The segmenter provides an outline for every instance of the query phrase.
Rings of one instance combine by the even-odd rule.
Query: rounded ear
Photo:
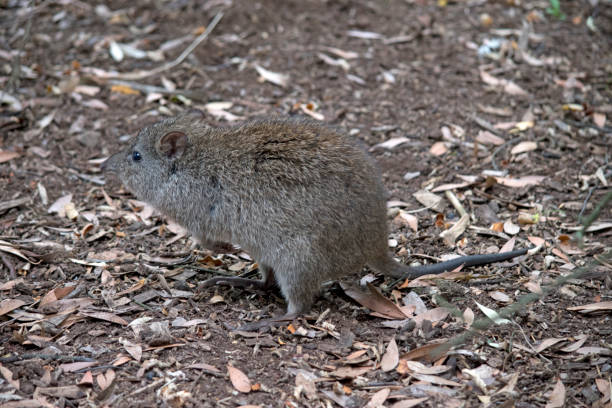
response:
[[[203,111],[199,109],[193,108],[190,109],[185,111],[180,114],[179,117],[192,119],[195,120],[201,120],[205,118],[205,115]]]
[[[187,136],[183,132],[175,131],[167,133],[160,138],[157,144],[157,150],[160,155],[171,159],[175,159],[180,157],[184,152],[187,146]]]

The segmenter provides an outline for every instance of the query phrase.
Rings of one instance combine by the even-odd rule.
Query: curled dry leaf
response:
[[[535,281],[529,281],[524,284],[524,285],[530,292],[535,293],[541,294],[543,293],[541,287],[539,283]]]
[[[464,369],[460,371],[464,374],[467,374],[483,393],[487,394],[487,387],[484,381],[480,376],[477,370]]]
[[[588,335],[584,334],[583,334],[576,336],[576,341],[573,343],[569,345],[559,349],[559,351],[565,352],[567,353],[574,352],[583,346],[587,339],[588,339]]]
[[[393,138],[381,143],[374,145],[371,149],[370,147],[370,151],[373,151],[381,149],[392,150],[397,147],[401,145],[410,141],[410,139],[406,137],[396,137],[398,138]]]
[[[405,211],[400,210],[398,214],[393,221],[394,224],[404,225],[410,227],[414,232],[418,232],[418,221],[417,217]]]
[[[449,229],[439,234],[440,238],[442,238],[447,245],[453,246],[458,237],[463,233],[469,224],[469,218],[470,218],[468,214],[464,214],[455,225]]]
[[[504,222],[503,227],[504,232],[505,232],[510,235],[515,235],[519,233],[520,231],[520,227],[512,222],[511,220],[508,220]]]
[[[501,324],[506,324],[511,323],[511,321],[507,319],[501,317],[496,311],[485,306],[477,302],[475,302],[476,304],[486,316],[496,324],[500,325]]]
[[[413,373],[431,375],[436,375],[441,374],[448,371],[452,368],[451,366],[439,365],[428,366],[420,362],[416,361],[405,361],[405,365],[408,370]]]
[[[444,320],[449,314],[449,310],[442,307],[431,309],[423,313],[416,315],[413,319],[418,327],[421,327],[423,321],[427,320],[431,322],[436,322]]]
[[[526,152],[532,151],[537,149],[538,147],[537,143],[532,141],[526,141],[518,144],[511,149],[511,154],[515,155]]]
[[[72,199],[72,194],[68,194],[66,195],[61,197],[56,200],[48,209],[48,213],[56,213],[62,218],[66,216],[66,204],[70,203]]]
[[[290,79],[289,75],[279,73],[268,70],[256,64],[254,67],[260,76],[265,80],[279,86],[283,87],[287,87]]]
[[[517,220],[520,225],[530,225],[537,224],[540,218],[540,214],[532,214],[527,212],[521,211],[518,216],[518,220]]]
[[[240,392],[245,393],[249,393],[251,390],[251,384],[249,378],[240,370],[234,367],[230,364],[228,364],[227,367],[229,377],[232,384],[235,389]]]

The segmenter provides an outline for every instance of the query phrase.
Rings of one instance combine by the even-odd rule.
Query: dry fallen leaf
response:
[[[254,65],[254,67],[257,71],[260,76],[265,80],[279,86],[283,87],[287,87],[290,79],[289,75],[279,73],[268,70],[258,65]]]
[[[535,345],[534,350],[537,354],[557,343],[566,340],[566,338],[547,338],[542,341],[536,346]]]
[[[139,361],[141,360],[142,354],[142,347],[138,344],[131,342],[130,341],[126,339],[120,338],[119,341],[123,346],[128,353],[134,360]]]
[[[100,364],[96,361],[91,361],[93,362],[78,362],[61,364],[60,367],[63,371],[64,372],[73,372],[81,370],[98,365]]]
[[[432,155],[436,156],[440,156],[444,154],[449,150],[446,146],[445,142],[435,142],[431,147],[429,151]]]
[[[500,184],[509,187],[516,188],[520,188],[531,185],[538,185],[546,178],[543,176],[526,176],[521,178],[501,177],[495,177],[496,181]]]
[[[597,127],[598,126],[600,128],[604,128],[606,123],[606,115],[603,113],[594,112],[592,116],[593,117],[593,121]]]
[[[519,233],[520,231],[520,227],[512,222],[511,220],[508,220],[504,222],[503,227],[504,232],[505,232],[510,235],[515,235]]]
[[[112,384],[116,377],[115,372],[114,370],[110,369],[108,369],[105,373],[101,373],[96,377],[96,381],[101,389],[101,390],[105,390],[106,389]]]
[[[489,293],[489,296],[495,300],[499,302],[505,303],[509,303],[511,302],[511,298],[506,294],[502,292],[498,291],[494,291]]]
[[[228,364],[227,367],[229,377],[232,384],[237,391],[244,393],[249,393],[251,390],[251,384],[249,378],[240,370],[234,367],[230,364]]]
[[[340,378],[340,379],[345,378],[355,378],[364,374],[372,369],[372,367],[363,367],[347,366],[337,368],[337,369],[329,373],[332,376]]]
[[[410,408],[418,406],[423,402],[427,400],[428,400],[429,397],[424,397],[420,398],[412,399],[407,399],[396,402],[389,407],[391,408]]]
[[[396,137],[398,138],[393,138],[381,143],[379,143],[370,148],[370,151],[373,151],[381,149],[392,150],[397,147],[401,145],[410,141],[410,139],[406,137]]]
[[[397,365],[399,361],[399,353],[395,338],[392,338],[387,346],[386,351],[381,360],[381,368],[383,372],[387,372],[393,370]]]
[[[573,343],[569,345],[559,349],[559,351],[565,352],[567,353],[574,352],[583,346],[587,339],[588,339],[588,335],[584,334],[583,334],[576,336],[576,341]]]
[[[583,314],[586,314],[612,310],[612,301],[606,301],[602,302],[588,304],[572,307],[568,307],[567,310],[574,311],[579,311]]]
[[[445,355],[448,350],[450,345],[446,343],[437,343],[439,344],[432,343],[419,347],[408,352],[399,357],[403,360],[413,360],[424,359],[430,362],[434,361],[440,358]]]
[[[68,194],[66,195],[61,197],[56,200],[48,209],[48,213],[56,213],[62,218],[66,216],[66,210],[65,208],[66,204],[70,203],[72,199],[72,194]]]
[[[80,311],[80,314],[84,316],[107,321],[118,324],[123,325],[129,325],[126,321],[120,317],[114,314],[109,312],[95,311]]]
[[[0,163],[6,162],[20,156],[20,154],[15,152],[7,151],[0,150]]]
[[[44,306],[52,302],[62,299],[71,293],[77,288],[76,284],[67,286],[56,288],[50,291],[41,299],[39,307]]]
[[[20,387],[20,383],[18,379],[14,379],[13,376],[14,376],[13,372],[9,369],[0,364],[0,373],[5,380],[13,387],[18,391],[19,391]]]
[[[403,319],[408,318],[397,305],[382,295],[372,284],[368,283],[369,294],[358,289],[350,288],[343,288],[346,294],[363,306],[368,308],[373,311],[375,315],[389,319]]]
[[[79,379],[78,385],[91,386],[93,386],[93,375],[91,371],[87,371],[80,380]]]
[[[443,307],[439,307],[428,310],[413,317],[417,327],[421,327],[423,321],[427,320],[431,322],[436,322],[444,320],[449,314],[449,310]]]
[[[383,388],[375,393],[369,401],[365,406],[365,408],[377,408],[382,407],[384,403],[387,399],[390,393],[390,389],[388,388]]]
[[[1,301],[0,302],[0,316],[2,316],[26,304],[26,302],[22,300],[18,299],[5,299]]]
[[[430,208],[438,212],[443,212],[444,208],[444,204],[442,201],[442,197],[425,190],[420,190],[412,194],[414,198],[420,203],[428,208]]]
[[[560,408],[564,406],[565,402],[565,395],[566,391],[564,386],[560,379],[558,379],[553,390],[550,395],[549,400],[545,407],[548,408]]]
[[[424,364],[417,361],[410,361],[404,360],[405,365],[407,370],[413,373],[431,375],[436,375],[441,374],[448,371],[453,367],[450,366],[440,365],[436,365],[428,366]]]
[[[525,141],[518,144],[511,149],[511,153],[512,155],[516,155],[522,153],[532,151],[537,149],[538,147],[537,143],[532,141]]]
[[[475,316],[471,308],[468,307],[463,313],[463,319],[466,325],[466,328],[469,328],[473,324]]]

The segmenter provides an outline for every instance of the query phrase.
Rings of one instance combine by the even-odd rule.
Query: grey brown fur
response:
[[[388,251],[388,236],[384,190],[379,174],[370,157],[350,138],[334,129],[309,120],[277,119],[249,122],[238,127],[212,128],[203,123],[201,113],[190,112],[142,129],[127,149],[110,157],[103,167],[116,173],[124,184],[138,197],[188,229],[205,246],[214,246],[221,242],[237,243],[259,263],[264,279],[254,285],[268,287],[276,281],[287,302],[287,315],[295,315],[308,311],[322,283],[360,270],[365,264],[381,273],[398,278],[447,271],[449,266],[430,270],[410,268],[395,261]],[[525,252],[515,251],[502,257],[477,262],[481,264],[510,258]],[[235,278],[233,283],[244,286],[255,281]],[[212,278],[207,284],[231,281],[227,278]],[[140,153],[140,161],[134,160],[134,151]]]

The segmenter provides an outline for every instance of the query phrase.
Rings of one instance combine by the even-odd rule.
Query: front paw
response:
[[[223,242],[219,241],[215,241],[207,248],[216,253],[231,254],[235,254],[241,251],[235,247],[230,243]]]

